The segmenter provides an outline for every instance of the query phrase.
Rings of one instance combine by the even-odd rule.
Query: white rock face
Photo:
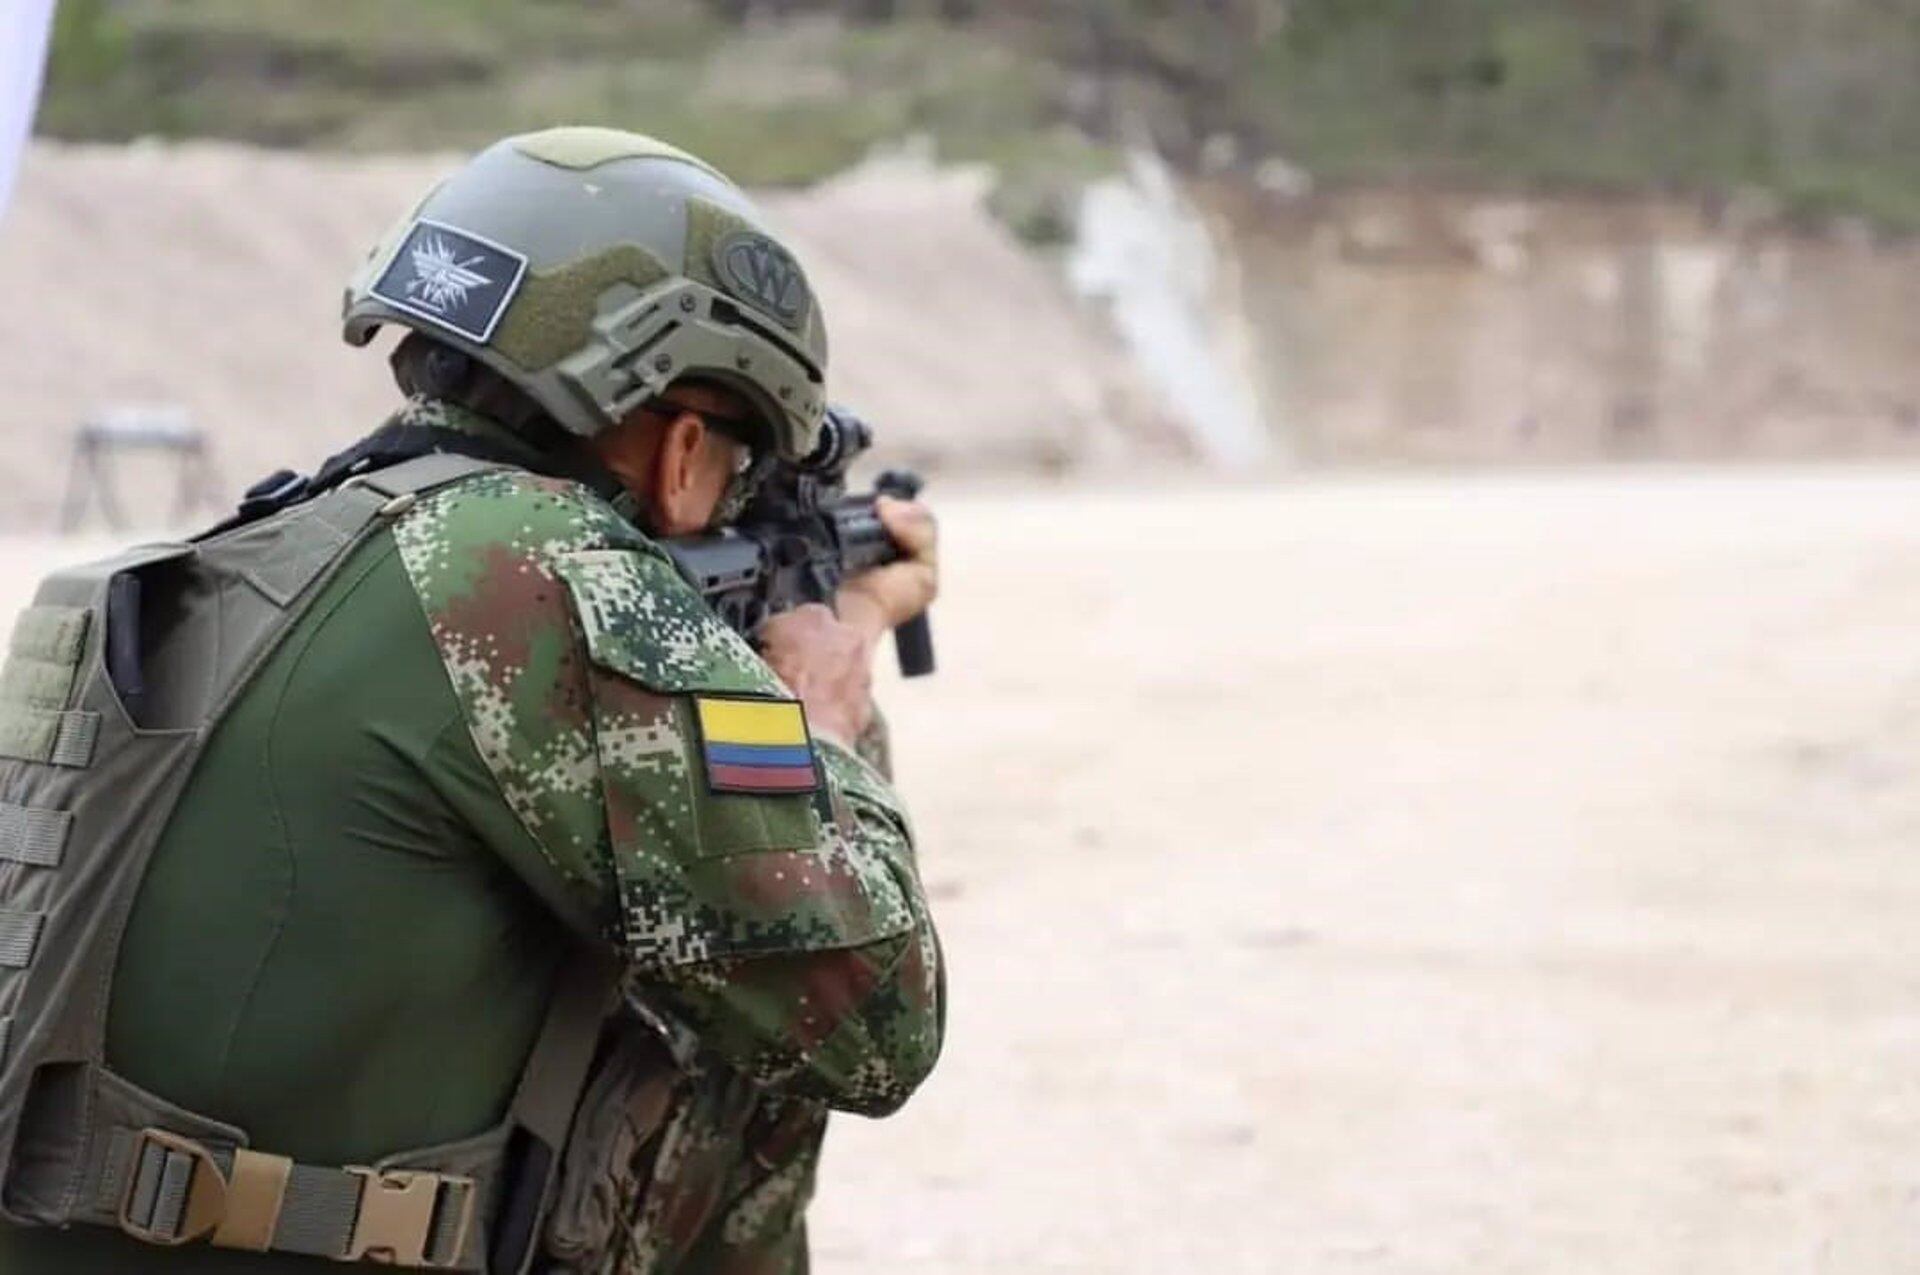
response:
[[[1085,192],[1080,211],[1079,237],[1069,263],[1069,280],[1081,295],[1104,303],[1140,370],[1163,395],[1205,459],[1222,468],[1243,468],[1267,462],[1274,452],[1273,440],[1248,376],[1234,274],[1198,209],[1187,200],[1164,163],[1140,151],[1131,157],[1128,174],[1098,183]]]
[[[808,191],[768,196],[763,204],[791,238],[820,295],[833,340],[835,396],[855,405],[898,439],[897,454],[930,465],[1048,470],[1123,465],[1186,450],[1179,430],[1166,419],[1152,384],[1130,366],[1126,349],[1071,295],[1049,262],[1022,246],[984,210],[991,177],[985,170],[937,169],[927,155],[905,151],[874,161]]]

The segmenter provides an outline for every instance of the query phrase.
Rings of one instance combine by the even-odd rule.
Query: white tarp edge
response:
[[[0,0],[0,215],[5,212],[30,131],[40,93],[55,0]]]

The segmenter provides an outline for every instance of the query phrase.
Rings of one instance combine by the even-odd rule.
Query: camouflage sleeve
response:
[[[891,736],[890,729],[883,712],[876,707],[867,726],[854,743],[854,750],[859,757],[866,762],[884,779],[890,783],[893,779]]]
[[[563,887],[591,895],[634,985],[696,1033],[701,1046],[748,1074],[849,1110],[880,1112],[897,1106],[927,1072],[940,1043],[942,989],[937,947],[913,863],[910,826],[886,782],[855,755],[807,739],[800,707],[764,663],[683,583],[666,558],[609,510],[578,489],[517,473],[471,479],[424,502],[397,525],[395,536],[481,758],[545,861],[515,864],[544,898]],[[774,773],[733,768],[733,754],[714,723],[744,718],[800,733],[776,740]]]
[[[723,709],[743,703],[804,723],[798,706],[769,668],[684,585],[666,562],[647,553],[577,554],[561,564],[591,656],[592,694],[622,908],[623,944],[642,995],[692,1030],[702,1047],[761,1082],[847,1110],[879,1115],[899,1107],[930,1071],[941,1040],[943,988],[937,945],[914,864],[910,824],[886,781],[852,752],[796,734],[807,755],[802,776],[811,792],[780,793],[728,773]]]
[[[876,942],[837,950],[720,960],[648,983],[655,996],[694,1031],[703,1044],[749,1074],[799,1096],[818,1098],[836,1108],[876,1116],[888,1114],[904,1103],[930,1071],[942,1045],[944,1022],[944,973],[935,930],[915,871],[910,826],[884,780],[856,755],[824,741],[818,746],[834,799],[833,837],[845,839],[859,857],[882,864],[898,883],[912,920],[907,929]]]
[[[466,480],[423,500],[394,525],[394,542],[427,621],[472,745],[491,780],[489,793],[465,784],[456,805],[472,827],[546,903],[590,941],[609,938],[615,912],[611,862],[598,779],[586,655],[569,613],[566,591],[552,564],[557,553],[603,546],[627,532],[611,510],[602,511],[571,484],[507,470]]]

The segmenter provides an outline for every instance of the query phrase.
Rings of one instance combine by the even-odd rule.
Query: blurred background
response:
[[[835,337],[835,392],[880,426],[883,457],[930,473],[950,544],[939,678],[886,689],[955,979],[948,1059],[906,1114],[836,1132],[816,1216],[821,1271],[1905,1272],[1920,1269],[1920,655],[1920,0],[57,0],[44,88],[0,238],[0,611],[19,604],[48,565],[108,544],[110,526],[204,521],[255,476],[316,461],[377,423],[392,398],[383,359],[339,343],[339,289],[363,253],[459,155],[514,130],[591,121],[654,132],[702,154],[757,191],[809,264]],[[45,0],[12,0],[20,64]]]

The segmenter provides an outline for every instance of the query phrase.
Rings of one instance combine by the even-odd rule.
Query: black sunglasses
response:
[[[759,421],[721,415],[657,395],[640,405],[643,410],[670,417],[685,413],[698,417],[710,429],[753,450],[757,450],[767,431]]]

